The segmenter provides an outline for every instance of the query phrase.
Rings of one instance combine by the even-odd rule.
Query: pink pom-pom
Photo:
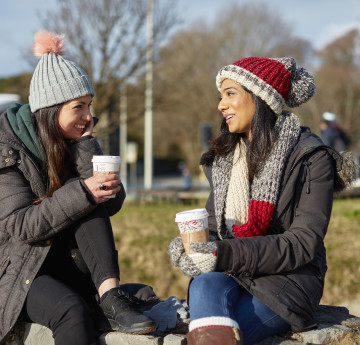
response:
[[[59,35],[49,32],[45,30],[41,29],[34,34],[34,38],[33,51],[35,56],[40,57],[47,53],[53,53],[57,54],[62,55],[64,50],[64,35]]]

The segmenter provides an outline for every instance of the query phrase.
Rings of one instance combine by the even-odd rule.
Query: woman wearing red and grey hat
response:
[[[322,296],[326,269],[326,256],[323,242],[331,215],[333,192],[345,187],[345,180],[338,177],[342,167],[342,157],[330,147],[326,147],[308,128],[301,127],[297,116],[283,109],[285,104],[290,107],[295,107],[309,100],[315,92],[313,77],[303,68],[297,68],[294,58],[266,58],[250,57],[241,59],[233,64],[221,68],[216,78],[217,87],[220,93],[218,108],[223,117],[220,136],[211,142],[210,150],[201,157],[201,164],[211,187],[211,191],[206,207],[209,214],[210,243],[193,243],[190,248],[198,253],[191,256],[185,254],[180,237],[175,238],[169,245],[169,254],[174,266],[178,266],[185,275],[192,277],[188,291],[190,314],[188,344],[253,344],[266,337],[292,330],[302,330],[314,327],[313,315]]]
[[[120,210],[125,198],[125,192],[118,175],[92,176],[92,155],[102,155],[101,147],[93,136],[94,121],[90,110],[94,92],[90,78],[78,65],[62,56],[64,37],[40,30],[35,36],[34,51],[40,60],[31,79],[29,103],[25,105],[15,104],[0,115],[0,151],[2,155],[0,166],[0,341],[1,344],[19,319],[40,324],[50,328],[57,345],[75,344],[80,345],[98,344],[98,330],[116,330],[122,332],[139,334],[148,333],[155,330],[157,324],[138,309],[139,305],[119,285],[119,266],[109,217]]]

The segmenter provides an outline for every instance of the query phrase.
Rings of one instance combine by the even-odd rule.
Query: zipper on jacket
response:
[[[305,161],[301,164],[304,165],[306,167],[306,171],[307,181],[306,179],[307,184],[306,193],[309,194],[310,194],[310,183],[311,179],[310,170],[309,166],[313,163],[309,161]]]

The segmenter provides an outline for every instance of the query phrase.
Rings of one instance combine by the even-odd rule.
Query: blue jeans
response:
[[[289,331],[291,327],[288,323],[256,298],[245,290],[232,278],[222,273],[214,272],[198,275],[191,283],[189,289],[190,329],[192,325],[201,326],[203,322],[213,325],[215,324],[236,326],[243,332],[244,338],[244,345],[252,345],[267,337]]]

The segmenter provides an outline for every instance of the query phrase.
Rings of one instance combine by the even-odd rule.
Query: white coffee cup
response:
[[[192,254],[196,252],[189,250],[190,243],[197,242],[205,242],[209,241],[208,217],[208,213],[205,208],[200,209],[196,209],[180,212],[176,214],[175,222],[178,223],[178,226],[185,250],[186,254]]]
[[[93,176],[99,176],[104,175],[115,174],[119,175],[121,159],[120,156],[112,156],[98,155],[94,155],[92,159],[93,167]],[[115,198],[115,194],[110,196],[106,196],[106,198]]]

